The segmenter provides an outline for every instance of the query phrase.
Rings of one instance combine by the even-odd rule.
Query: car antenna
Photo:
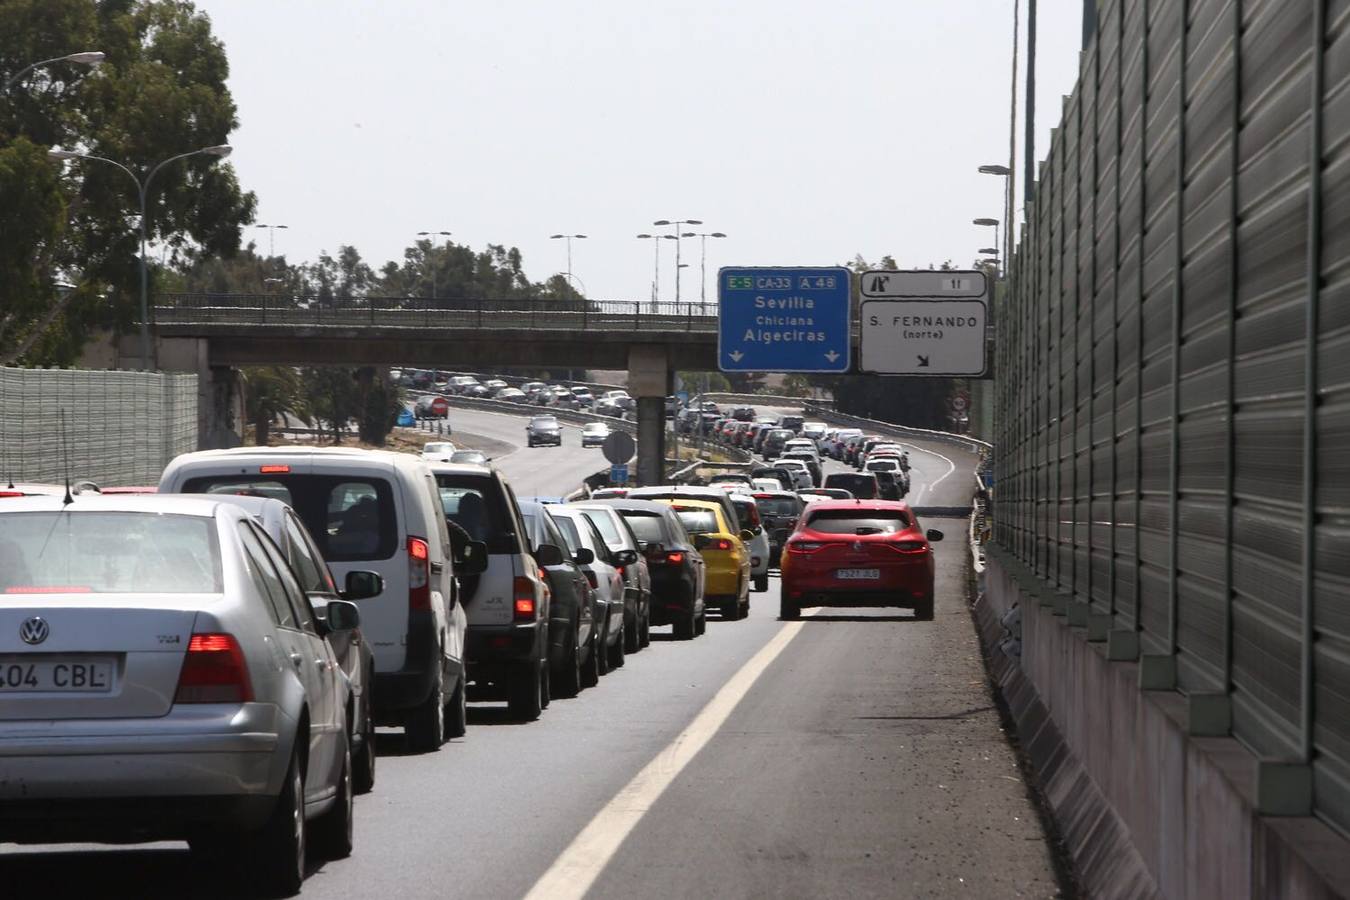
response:
[[[71,490],[70,465],[65,414],[66,410],[62,409],[60,414],[63,463],[65,474],[65,494],[63,500],[63,506],[67,506],[74,502]]]

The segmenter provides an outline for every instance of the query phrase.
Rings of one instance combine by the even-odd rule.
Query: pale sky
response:
[[[343,0],[197,0],[226,46],[241,127],[230,138],[241,183],[259,195],[259,222],[288,224],[276,234],[276,250],[296,263],[350,242],[374,268],[400,255],[418,231],[451,231],[457,243],[518,245],[532,281],[566,269],[565,242],[548,240],[557,231],[589,234],[573,244],[573,272],[593,298],[650,299],[654,244],[634,238],[658,219],[703,219],[692,231],[723,231],[730,237],[706,242],[709,300],[715,300],[714,272],[721,265],[827,265],[893,253],[903,268],[950,260],[967,266],[994,237],[972,217],[1003,218],[1002,178],[976,173],[980,163],[1008,163],[1012,0],[692,0],[659,4],[638,0]],[[1077,76],[1082,0],[1039,0],[1037,157]],[[681,300],[698,300],[700,249],[697,239],[682,244]],[[661,300],[674,300],[674,241],[661,245]],[[248,228],[249,237],[266,253],[267,231]]]

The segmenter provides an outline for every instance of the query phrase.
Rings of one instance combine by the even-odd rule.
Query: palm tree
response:
[[[303,384],[298,372],[293,368],[282,366],[248,367],[241,371],[245,387],[245,403],[246,415],[255,426],[255,443],[260,446],[267,446],[271,426],[278,416],[285,414],[293,415],[310,424],[310,417],[303,391]]]

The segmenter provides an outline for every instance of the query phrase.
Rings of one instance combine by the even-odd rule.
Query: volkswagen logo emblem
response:
[[[42,643],[48,638],[50,631],[49,625],[43,618],[35,616],[25,620],[21,625],[19,631],[21,639],[27,644],[34,645]]]

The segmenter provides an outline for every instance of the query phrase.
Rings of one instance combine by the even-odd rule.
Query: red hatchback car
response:
[[[934,607],[934,562],[931,544],[944,538],[940,530],[923,531],[909,505],[900,501],[856,500],[820,500],[807,505],[781,556],[781,618],[798,619],[803,607],[901,607],[914,609],[916,619],[932,620]]]

